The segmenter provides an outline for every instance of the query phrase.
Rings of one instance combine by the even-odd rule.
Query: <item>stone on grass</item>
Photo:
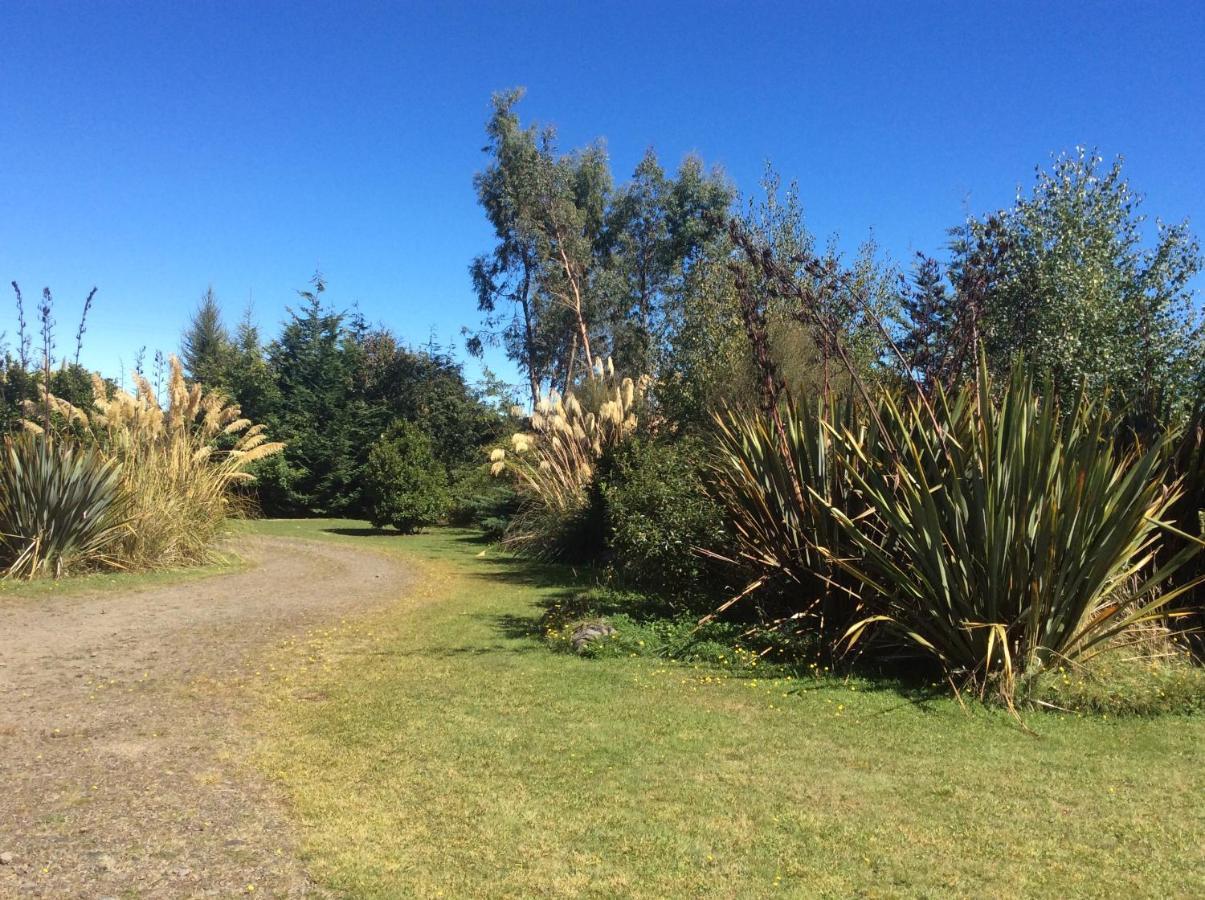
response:
[[[588,644],[596,642],[617,633],[616,629],[608,623],[602,622],[594,622],[581,625],[573,631],[570,642],[574,651],[580,653]]]

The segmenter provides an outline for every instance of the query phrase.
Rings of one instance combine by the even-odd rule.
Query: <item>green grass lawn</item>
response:
[[[891,689],[822,678],[806,682],[727,677],[722,671],[640,658],[587,660],[549,651],[530,631],[542,603],[573,587],[567,574],[487,552],[466,533],[447,531],[409,537],[333,534],[362,523],[275,521],[249,526],[266,533],[349,541],[399,556],[415,565],[416,582],[388,613],[321,631],[274,651],[277,677],[264,688],[260,763],[285,790],[302,825],[309,862],[319,881],[357,897],[445,896],[726,897],[795,896],[1201,896],[1205,887],[1205,717],[1108,718],[1029,713],[1027,734],[1006,713],[944,699],[916,703]]]
[[[0,579],[0,601],[36,600],[56,596],[71,597],[95,592],[116,593],[146,590],[238,571],[247,565],[243,560],[229,552],[219,552],[211,563],[191,567],[151,571],[129,572],[103,571],[58,578],[43,577],[32,580]],[[239,522],[237,528],[246,527]]]

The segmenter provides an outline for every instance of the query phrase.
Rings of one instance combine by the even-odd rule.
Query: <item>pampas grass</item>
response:
[[[82,409],[48,393],[27,411],[26,428],[41,431],[30,415],[47,407],[61,425],[58,440],[76,440],[94,449],[118,468],[129,528],[113,554],[125,568],[140,569],[173,567],[206,561],[226,517],[242,512],[247,501],[236,491],[239,485],[252,479],[248,465],[282,450],[284,444],[268,442],[263,428],[242,417],[239,406],[227,403],[222,394],[204,391],[200,384],[187,385],[178,358],[170,358],[165,405],[160,402],[151,384],[141,374],[134,374],[135,392],[118,389],[94,375],[92,408]]]
[[[599,460],[607,450],[631,434],[637,427],[636,408],[642,392],[631,378],[618,378],[608,359],[605,370],[600,363],[584,384],[562,397],[554,390],[539,400],[530,418],[530,430],[512,435],[510,449],[496,448],[490,453],[492,475],[509,474],[524,503],[508,529],[503,542],[512,548],[539,556],[557,556],[557,535],[565,525],[585,509]]]

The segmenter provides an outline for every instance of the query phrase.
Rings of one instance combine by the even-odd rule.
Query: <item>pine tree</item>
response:
[[[916,376],[927,386],[944,383],[951,374],[950,369],[953,362],[956,326],[953,295],[946,289],[940,265],[937,260],[918,253],[911,280],[902,293],[901,302],[907,329],[898,346]]]
[[[234,357],[234,346],[230,335],[222,322],[220,306],[211,285],[202,297],[182,337],[181,348],[181,361],[190,380],[201,383],[207,387],[225,388],[228,369]]]

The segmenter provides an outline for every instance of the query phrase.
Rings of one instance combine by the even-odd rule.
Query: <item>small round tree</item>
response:
[[[445,469],[434,457],[428,435],[412,423],[399,421],[371,447],[365,471],[365,494],[370,520],[376,529],[390,524],[403,533],[412,533],[439,520],[446,511],[448,503],[448,487]]]

